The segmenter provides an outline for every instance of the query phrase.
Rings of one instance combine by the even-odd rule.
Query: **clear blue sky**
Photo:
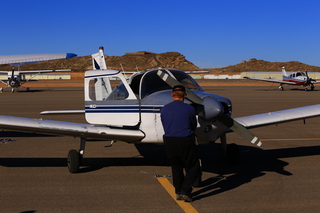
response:
[[[23,0],[7,1],[1,3],[1,24],[0,55],[6,55],[71,52],[82,56],[97,53],[99,46],[104,46],[106,55],[123,56],[126,52],[147,51],[158,53],[174,51],[179,52],[196,65],[202,68],[222,67],[237,64],[244,60],[253,58],[276,62],[298,61],[312,65],[320,66],[320,0],[314,0],[153,0],[45,0]]]

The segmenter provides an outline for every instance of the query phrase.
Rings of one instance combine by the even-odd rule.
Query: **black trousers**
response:
[[[186,137],[163,137],[167,152],[168,157],[171,165],[172,170],[173,186],[174,184],[176,194],[181,194],[190,196],[192,191],[192,187],[197,179],[201,174],[201,169],[197,149],[195,143],[195,139],[193,135]]]

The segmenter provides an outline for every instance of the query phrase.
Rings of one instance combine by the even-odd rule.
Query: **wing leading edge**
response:
[[[248,77],[243,77],[250,80],[254,80],[263,81],[276,83],[287,84],[295,85],[296,84],[295,82],[285,81],[279,79],[275,79],[269,78],[271,79],[264,78]]]
[[[242,117],[236,118],[234,119],[237,121],[245,127],[249,129],[264,126],[282,123],[297,120],[320,116],[320,104],[316,104],[318,105],[314,105],[296,108],[285,110],[266,113],[249,116]]]
[[[0,64],[23,64],[39,62],[47,61],[52,60],[67,58],[72,58],[77,56],[76,54],[72,53],[58,53],[56,54],[35,54],[15,55],[8,55],[0,56]]]
[[[119,140],[124,141],[129,143],[138,141],[143,139],[145,135],[139,130],[116,129],[104,126],[97,126],[88,124],[67,122],[48,120],[25,118],[20,117],[4,116],[0,116],[0,128],[11,130],[28,131],[26,132],[40,133],[55,134],[69,136],[85,138],[99,139],[108,140]]]

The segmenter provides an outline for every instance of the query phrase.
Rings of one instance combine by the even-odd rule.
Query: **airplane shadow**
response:
[[[282,175],[288,176],[293,175],[290,171],[285,170],[285,167],[290,164],[278,158],[284,158],[304,156],[320,155],[320,146],[304,147],[291,148],[268,150],[263,150],[258,148],[245,146],[239,146],[241,158],[239,164],[232,166],[228,166],[226,162],[220,158],[209,158],[207,157],[202,159],[202,163],[203,171],[218,174],[215,176],[202,181],[201,188],[193,193],[194,200],[198,200],[207,197],[211,196],[236,188],[266,174],[265,172],[275,172]]]
[[[292,88],[289,90],[297,91],[295,90],[300,91],[304,91],[305,93],[305,88]],[[320,91],[316,89],[312,90],[309,89],[308,92],[318,91]]]
[[[263,150],[258,148],[246,146],[239,146],[241,158],[238,164],[233,166],[229,165],[223,157],[219,150],[220,144],[199,145],[199,154],[201,159],[203,172],[213,173],[213,176],[202,181],[202,185],[193,192],[194,200],[197,200],[236,188],[266,174],[265,172],[275,172],[282,175],[289,176],[294,174],[284,168],[290,163],[279,159],[292,157],[320,155],[320,146],[303,147],[267,150]],[[79,173],[86,173],[96,171],[107,167],[132,166],[164,166],[168,167],[169,163],[166,157],[164,146],[156,145],[158,150],[155,152],[149,152],[149,156],[144,157],[140,156],[136,156],[124,158],[113,158],[109,157],[101,158],[84,158]],[[67,158],[41,158],[0,158],[0,166],[11,167],[67,167]],[[156,148],[154,147],[144,147],[145,151],[149,148]]]
[[[16,92],[21,93],[26,93],[41,92],[45,92],[50,90],[48,89],[30,89],[28,90],[20,90]]]

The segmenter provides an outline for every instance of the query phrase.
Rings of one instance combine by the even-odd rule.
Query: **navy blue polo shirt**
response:
[[[175,100],[164,106],[161,110],[161,119],[165,134],[165,136],[170,137],[185,137],[190,135],[193,134],[197,125],[195,108],[190,105],[178,100]]]

